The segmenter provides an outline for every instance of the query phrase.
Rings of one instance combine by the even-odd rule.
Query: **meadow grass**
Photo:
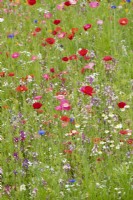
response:
[[[0,139],[1,143],[0,166],[0,196],[2,200],[10,199],[17,200],[26,200],[30,199],[41,200],[80,200],[84,199],[89,200],[131,200],[133,195],[133,139],[132,135],[133,125],[133,69],[132,65],[133,59],[133,1],[110,1],[102,0],[96,8],[91,8],[89,1],[80,0],[74,5],[66,6],[61,10],[57,9],[57,5],[63,3],[59,0],[51,0],[39,1],[33,6],[28,5],[25,0],[15,1],[4,0],[0,2]],[[78,28],[72,39],[68,39],[68,35],[72,33],[72,28]],[[127,25],[121,25],[118,21],[122,18],[128,19]],[[55,44],[47,44],[46,38],[55,38]],[[87,49],[86,57],[79,54],[79,49]],[[83,26],[87,24],[91,24],[91,28],[85,31]],[[48,19],[43,15],[50,12],[53,15]],[[60,24],[56,25],[52,22],[57,19],[61,19]],[[53,32],[58,26],[62,29],[54,35]],[[87,90],[83,86],[90,86],[94,93]],[[59,38],[59,34],[65,33],[65,37]],[[107,56],[111,56],[109,61],[103,60]],[[63,57],[68,57],[68,62],[62,60]],[[17,51],[18,57],[12,58]],[[77,56],[70,60],[71,55]],[[65,101],[68,107],[63,107]],[[41,31],[36,31],[37,26]],[[62,96],[65,100],[59,100]],[[120,106],[121,101],[124,106]]]

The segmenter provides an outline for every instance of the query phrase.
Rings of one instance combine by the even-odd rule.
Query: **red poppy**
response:
[[[120,102],[117,104],[119,108],[124,108],[127,104],[124,102]]]
[[[78,59],[77,55],[73,54],[74,55],[69,56],[69,60],[77,60]]]
[[[53,73],[55,72],[55,69],[54,68],[50,68],[50,72]]]
[[[35,31],[31,33],[33,35],[31,36],[36,36],[37,34]]]
[[[110,56],[106,56],[102,59],[105,61],[111,61],[112,59],[112,57]]]
[[[90,86],[83,86],[80,90],[81,92],[87,95],[92,96],[94,92],[94,89]]]
[[[21,85],[17,87],[16,90],[16,91],[20,92],[24,92],[28,90],[28,89],[25,85]]]
[[[35,27],[35,32],[40,32],[41,30],[40,26],[39,28],[38,26],[36,29]]]
[[[32,5],[36,4],[36,0],[27,0],[28,4],[32,6]]]
[[[53,30],[52,33],[54,35],[58,34],[57,33],[57,31]]]
[[[32,103],[34,104],[32,105],[34,109],[38,109],[42,107],[42,104],[39,102],[34,102],[36,103]]]
[[[84,67],[81,69],[81,72],[83,75],[86,69]]]
[[[71,2],[70,1],[66,1],[64,4],[64,5],[69,6],[71,5]]]
[[[56,25],[57,25],[62,21],[59,19],[55,20],[52,22]]]
[[[66,116],[62,116],[61,119],[61,121],[68,122],[70,121],[70,118]]]
[[[7,74],[9,75],[7,76],[13,77],[15,74],[13,72],[11,72]]]
[[[72,28],[71,31],[74,35],[78,30],[78,28]]]
[[[71,33],[73,34],[69,34],[68,37],[67,35],[68,39],[72,40],[73,39],[75,34]]]
[[[5,72],[0,72],[0,77],[4,77],[5,76]]]
[[[69,58],[67,57],[63,57],[62,60],[63,61],[67,62],[68,60],[69,62]]]
[[[68,149],[64,150],[64,153],[68,154],[72,154],[72,150],[68,150],[70,149],[66,150]]]
[[[129,144],[133,144],[133,139],[128,139],[127,142]]]
[[[86,49],[82,49],[78,51],[78,52],[80,56],[85,56],[88,52],[88,50]]]
[[[86,31],[92,27],[92,25],[91,24],[87,24],[83,26],[84,30]]]
[[[45,41],[49,44],[51,45],[55,43],[55,39],[53,38],[46,38],[46,40]]]
[[[62,31],[62,28],[59,26],[55,28],[55,31],[58,32]]]
[[[120,129],[119,134],[124,135],[128,134],[130,132],[127,130],[121,130]]]
[[[128,19],[126,18],[122,18],[120,19],[119,20],[119,24],[123,26],[124,26],[128,24]]]

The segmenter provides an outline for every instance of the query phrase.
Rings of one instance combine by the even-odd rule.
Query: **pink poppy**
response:
[[[103,20],[98,20],[97,23],[98,25],[102,25],[103,24]]]
[[[21,55],[17,52],[16,52],[12,54],[12,58],[14,58],[14,59],[19,57]]]
[[[66,98],[65,97],[64,95],[58,95],[57,94],[56,99],[61,101]]]
[[[45,14],[44,12],[44,16],[46,19],[50,19],[52,16],[52,14],[50,12],[46,12]]]
[[[60,3],[62,4],[59,4],[55,7],[59,10],[63,10],[64,8],[64,3]]]
[[[43,77],[45,80],[49,80],[50,78],[51,77],[47,74],[44,74]]]
[[[43,97],[41,96],[36,96],[35,95],[34,100],[39,100]]]
[[[36,56],[32,56],[31,59],[33,61],[38,59],[38,57]]]
[[[59,38],[64,38],[66,36],[66,32],[60,32],[62,33],[58,33],[57,36]]]
[[[95,8],[99,6],[99,2],[95,1],[94,2],[90,2],[89,5],[91,8]]]

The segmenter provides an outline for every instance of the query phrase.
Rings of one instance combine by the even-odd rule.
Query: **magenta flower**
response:
[[[43,97],[41,96],[36,96],[35,95],[34,100],[39,100]]]
[[[16,52],[12,54],[12,58],[14,58],[14,59],[19,57],[21,55],[17,52]]]
[[[71,107],[68,101],[69,100],[64,99],[62,100],[60,100],[60,105],[55,108],[56,110],[60,110],[60,111],[64,110],[68,110],[67,111],[71,109]]]
[[[95,1],[94,2],[90,2],[89,5],[91,8],[95,8],[99,6],[99,2]]]
[[[46,19],[50,19],[52,16],[52,14],[50,12],[46,12],[45,14],[44,12],[44,16]]]
[[[59,10],[63,10],[65,5],[63,4],[65,3],[60,3],[62,4],[59,4],[55,7]]]
[[[65,98],[65,96],[63,95],[60,95],[56,96],[56,99],[60,101],[64,100]]]
[[[38,59],[38,57],[36,56],[32,56],[31,59],[33,61]]]
[[[84,30],[86,31],[92,27],[92,25],[91,24],[87,24],[83,26]]]
[[[88,69],[95,70],[93,68],[95,65],[96,64],[91,62],[83,67],[85,68],[83,69]]]
[[[43,77],[45,80],[49,80],[49,78],[50,78],[48,74],[44,74]]]
[[[64,38],[66,36],[66,32],[62,32],[58,34],[57,37],[60,38]]]

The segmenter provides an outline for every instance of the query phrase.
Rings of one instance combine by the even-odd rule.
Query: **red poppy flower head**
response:
[[[41,30],[40,26],[39,28],[38,26],[36,29],[35,27],[35,32],[40,32]]]
[[[10,77],[14,77],[12,76],[16,75],[12,72],[8,73],[9,78]]]
[[[62,116],[61,119],[61,121],[68,122],[70,121],[70,118],[66,116]]]
[[[53,21],[53,24],[57,25],[62,21],[59,19],[57,19]]]
[[[0,72],[0,77],[4,77],[5,76],[5,72]]]
[[[105,62],[110,61],[113,59],[111,56],[105,56],[103,59]]]
[[[36,4],[36,0],[27,0],[28,4],[31,6],[35,4]]]
[[[124,108],[127,104],[124,102],[120,102],[117,104],[119,108]]]
[[[72,28],[71,31],[74,35],[77,31],[78,33],[78,28]]]
[[[128,130],[121,130],[120,129],[119,134],[123,135],[127,135],[129,133]]]
[[[32,105],[34,109],[38,109],[42,107],[42,104],[39,102],[34,102],[36,103],[32,103],[34,104]]]
[[[63,57],[62,60],[63,61],[67,62],[68,60],[69,62],[69,58],[67,57]]]
[[[119,20],[119,24],[123,26],[124,26],[128,24],[128,19],[126,18],[122,18],[120,19]]]
[[[85,56],[88,52],[88,50],[86,49],[82,49],[78,51],[78,52],[80,56]]]
[[[50,72],[53,73],[55,72],[55,69],[54,68],[50,68]]]
[[[91,24],[87,24],[83,26],[84,30],[86,31],[92,27],[92,25]]]
[[[67,36],[69,40],[72,40],[73,39],[75,34],[71,33],[73,34],[70,34]]]
[[[66,6],[68,6],[72,5],[70,1],[68,1],[64,2],[65,7]]]
[[[69,60],[77,60],[78,59],[77,55],[73,54],[74,55],[69,56]]]
[[[16,91],[20,92],[24,92],[28,90],[28,89],[25,85],[21,85],[17,87],[16,90]]]
[[[81,87],[80,91],[85,94],[91,96],[93,95],[94,91],[94,89],[90,86],[84,86],[82,87]]]
[[[55,43],[55,39],[53,38],[46,38],[46,40],[45,41],[49,44],[51,45]]]

